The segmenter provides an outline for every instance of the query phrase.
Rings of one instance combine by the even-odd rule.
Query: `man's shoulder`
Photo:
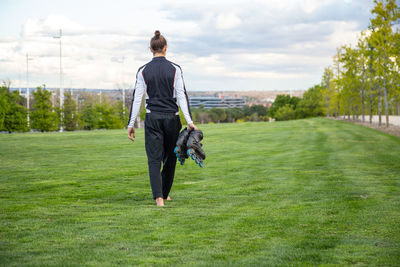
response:
[[[182,70],[180,66],[177,64],[171,61],[167,60],[167,62],[174,66],[174,67],[180,69],[178,70]]]
[[[147,63],[138,68],[138,72],[144,69],[150,62]]]
[[[136,76],[137,75],[142,71],[145,69],[144,68],[149,64],[147,63],[142,66],[138,68]]]

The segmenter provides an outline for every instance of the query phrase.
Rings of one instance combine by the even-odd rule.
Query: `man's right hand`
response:
[[[128,132],[128,137],[133,143],[135,139],[135,131],[134,127],[128,127],[127,134]]]
[[[189,125],[189,126],[191,129],[198,130],[197,126],[192,123],[190,124]]]

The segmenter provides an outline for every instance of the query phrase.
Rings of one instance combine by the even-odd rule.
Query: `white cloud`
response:
[[[322,0],[324,1],[318,0],[302,0],[301,3],[303,7],[303,9],[307,14],[311,13],[315,11],[322,6],[331,4],[334,1],[332,0]]]
[[[335,25],[333,33],[331,33],[330,38],[329,36],[328,43],[333,47],[338,47],[342,45],[352,44],[353,45],[357,44],[357,39],[360,33],[358,24],[354,22],[340,21],[333,24]]]
[[[54,36],[59,35],[59,30],[62,29],[67,32],[71,32],[75,33],[82,32],[84,28],[77,23],[72,21],[66,17],[52,14],[49,14],[45,20],[40,20],[28,18],[24,25],[21,33],[23,37],[40,36],[45,35],[49,36],[54,35]]]
[[[231,29],[241,24],[241,20],[234,12],[230,12],[228,13],[222,13],[217,16],[216,23],[216,28],[219,29],[226,30]]]

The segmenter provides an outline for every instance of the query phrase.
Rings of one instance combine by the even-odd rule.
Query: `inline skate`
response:
[[[186,158],[188,158],[187,152],[187,141],[191,130],[189,130],[186,128],[183,130],[182,130],[180,134],[176,143],[176,148],[175,146],[174,152],[180,163],[182,166],[184,163]]]
[[[199,142],[203,139],[203,132],[200,130],[191,130],[189,133],[186,145],[187,151],[187,157],[189,157],[195,161],[200,167],[204,167],[204,162],[203,162],[206,157],[204,150],[202,148],[202,143]]]

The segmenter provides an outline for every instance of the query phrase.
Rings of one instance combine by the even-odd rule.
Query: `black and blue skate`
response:
[[[187,156],[194,160],[200,167],[204,167],[204,162],[203,162],[206,157],[204,150],[202,149],[202,145],[200,142],[203,138],[203,134],[201,130],[191,130],[189,134],[186,145],[187,147]]]
[[[187,148],[186,144],[191,130],[189,130],[186,128],[183,130],[182,130],[180,134],[176,143],[176,148],[175,146],[174,152],[180,163],[182,166],[184,163],[186,158],[188,158],[187,153],[186,155]]]

